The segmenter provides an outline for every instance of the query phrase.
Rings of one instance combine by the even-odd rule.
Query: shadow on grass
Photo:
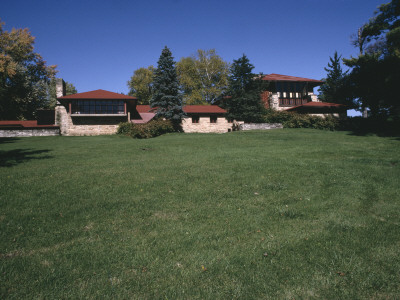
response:
[[[19,139],[20,138],[10,137],[1,137],[0,140],[0,144],[12,143],[18,141]]]
[[[369,130],[351,130],[349,133],[349,135],[356,136],[370,136],[375,135],[381,137],[393,137],[395,141],[396,140],[400,141],[400,133],[395,131],[389,131]]]
[[[371,118],[365,119],[357,117],[347,119],[342,125],[344,130],[350,131],[349,135],[360,136],[366,136],[375,135],[381,137],[392,137],[396,139],[396,140],[400,140],[400,120],[388,120],[381,118]]]
[[[0,167],[12,167],[25,162],[32,160],[39,160],[52,158],[54,156],[44,155],[40,155],[44,153],[50,152],[50,150],[41,150],[19,149],[14,149],[16,150],[4,151],[0,151]]]

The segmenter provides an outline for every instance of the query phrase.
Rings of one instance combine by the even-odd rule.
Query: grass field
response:
[[[262,132],[238,132],[226,134],[171,134],[148,140],[139,140],[118,136],[78,137],[41,137],[0,140],[0,299],[44,298],[49,299],[113,298],[118,299],[265,299],[269,298],[400,299],[400,139],[371,136],[355,136],[348,133],[298,129]]]

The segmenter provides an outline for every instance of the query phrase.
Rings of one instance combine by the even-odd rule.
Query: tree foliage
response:
[[[27,29],[13,29],[9,32],[3,29],[4,23],[0,23],[0,119],[31,119],[35,117],[35,113],[37,109],[46,107],[48,102],[47,92],[47,88],[50,78],[56,74],[55,66],[46,66],[46,63],[39,54],[34,52],[34,38]]]
[[[335,50],[334,56],[330,58],[327,68],[324,68],[327,73],[327,77],[323,79],[324,83],[319,89],[319,98],[323,101],[327,102],[344,104],[352,107],[352,98],[350,93],[348,89],[347,75],[348,71],[344,72],[341,66],[341,57]]]
[[[48,92],[47,90],[48,95],[48,99],[47,108],[53,109],[56,105],[57,101],[56,86],[56,78],[54,77],[52,77],[48,85]],[[76,88],[72,83],[66,82],[65,81],[66,86],[64,87],[66,88],[65,93],[67,95],[75,94],[77,93],[77,89]]]
[[[182,96],[179,89],[179,84],[176,71],[175,63],[173,59],[171,51],[165,46],[158,61],[158,66],[155,72],[153,87],[153,94],[150,102],[151,108],[157,108],[156,117],[164,118],[172,121],[176,124],[180,123],[185,114],[182,107]]]
[[[178,77],[184,93],[184,102],[187,104],[212,104],[223,92],[226,88],[228,83],[229,64],[222,59],[218,54],[217,56],[215,49],[207,50],[203,50],[199,49],[195,55],[182,58],[177,64],[177,69]]]
[[[138,97],[138,104],[149,104],[153,94],[152,90],[154,75],[155,70],[153,66],[149,66],[148,68],[140,68],[134,71],[134,74],[128,82],[128,87],[130,88],[129,95],[132,96]]]
[[[394,0],[389,3],[381,5],[373,18],[366,24],[362,26],[359,39],[362,43],[359,56],[355,58],[345,59],[344,61],[346,65],[352,68],[349,79],[350,80],[353,94],[362,108],[368,107],[373,116],[383,115],[400,117],[400,101],[398,101],[398,85],[400,81],[400,0]]]
[[[227,116],[229,119],[248,122],[262,122],[265,110],[260,96],[262,91],[267,89],[265,81],[261,80],[262,76],[258,76],[252,73],[254,67],[246,56],[244,54],[241,58],[234,60],[230,69],[229,84],[227,96],[224,105],[228,112]]]

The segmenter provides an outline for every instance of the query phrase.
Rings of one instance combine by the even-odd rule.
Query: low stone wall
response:
[[[263,130],[278,129],[282,129],[283,127],[284,126],[280,123],[243,123],[245,124],[240,124],[239,129],[240,130],[246,131],[247,130]]]
[[[52,128],[18,128],[20,129],[4,128],[0,129],[0,137],[23,137],[44,136],[56,136],[60,135],[60,130],[57,126]]]
[[[96,135],[109,135],[117,133],[118,125],[75,125],[70,127],[67,134],[65,135],[72,136],[77,136]]]
[[[228,122],[224,117],[218,117],[216,123],[212,123],[210,122],[210,118],[209,116],[207,117],[200,117],[198,123],[192,123],[192,118],[186,118],[182,120],[182,128],[185,133],[224,133],[229,131],[232,130],[232,126],[233,124]]]

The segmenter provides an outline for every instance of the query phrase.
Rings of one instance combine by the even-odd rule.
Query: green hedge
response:
[[[134,138],[139,138],[139,139],[156,137],[166,133],[173,132],[177,131],[175,127],[171,121],[158,119],[159,120],[151,120],[150,122],[143,124],[136,124],[127,122],[125,123],[120,123],[116,134],[128,135]]]
[[[265,116],[265,123],[282,123],[284,128],[309,128],[331,130],[336,130],[340,128],[340,123],[338,119],[330,116],[324,118],[322,117],[296,113],[283,111],[268,110]]]

